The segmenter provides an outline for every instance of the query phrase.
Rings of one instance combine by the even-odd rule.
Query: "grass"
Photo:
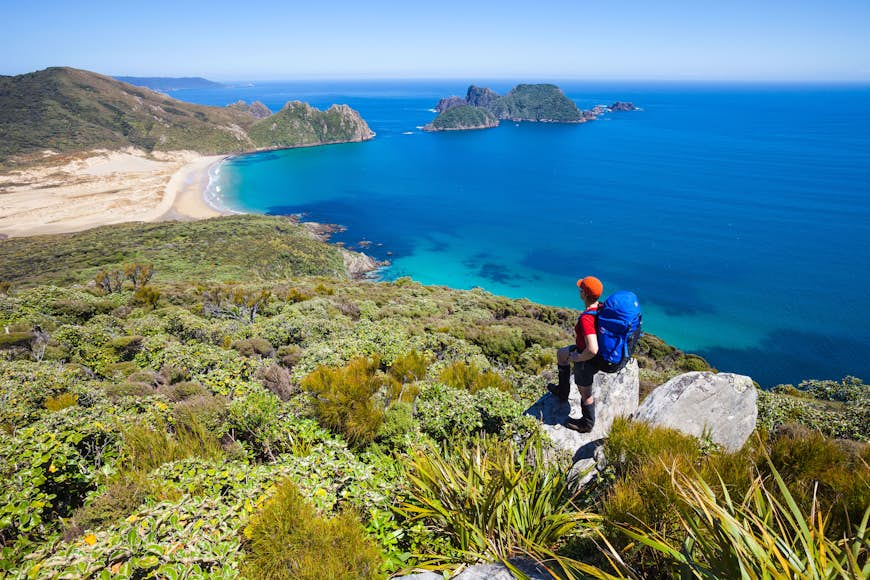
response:
[[[153,265],[155,282],[196,280],[200,282],[284,278],[306,275],[346,276],[342,258],[337,248],[314,239],[301,227],[286,218],[248,215],[181,223],[133,223],[102,227],[71,234],[8,239],[0,245],[0,278],[19,288],[43,284],[69,284],[89,281],[101,270],[122,269],[131,262]]]

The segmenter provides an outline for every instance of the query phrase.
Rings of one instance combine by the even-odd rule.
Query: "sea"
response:
[[[208,194],[212,202],[230,211],[302,215],[306,220],[345,226],[333,239],[392,263],[379,274],[385,281],[408,275],[419,282],[461,289],[480,287],[495,294],[564,307],[581,308],[575,283],[580,276],[595,275],[603,281],[606,295],[618,289],[634,290],[642,304],[645,330],[686,351],[702,355],[719,370],[749,375],[763,386],[853,375],[870,380],[870,96],[870,85],[834,85],[553,81],[583,109],[620,100],[634,102],[639,111],[608,113],[596,121],[575,125],[505,122],[491,130],[427,133],[420,128],[433,119],[438,98],[463,94],[472,82],[503,93],[525,79],[490,81],[460,80],[258,82],[171,92],[174,98],[218,107],[239,100],[260,100],[275,112],[290,100],[302,100],[320,108],[344,102],[360,112],[377,136],[369,142],[267,152],[233,157],[214,168]]]

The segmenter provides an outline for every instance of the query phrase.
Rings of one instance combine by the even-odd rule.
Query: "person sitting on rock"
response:
[[[593,276],[587,276],[577,281],[580,297],[584,304],[584,309],[575,326],[575,344],[558,349],[557,353],[558,375],[558,384],[551,384],[546,388],[563,403],[569,401],[571,364],[574,363],[574,378],[581,396],[582,417],[578,419],[569,417],[564,424],[567,428],[583,433],[588,433],[593,429],[595,421],[595,405],[592,390],[592,386],[595,373],[601,370],[598,354],[599,348],[596,329],[596,313],[600,305],[598,301],[603,292],[603,285],[600,280]]]

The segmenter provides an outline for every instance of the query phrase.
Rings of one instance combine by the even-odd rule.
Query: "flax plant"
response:
[[[761,579],[799,579],[816,580],[838,578],[864,579],[870,577],[870,535],[868,529],[870,506],[849,537],[840,539],[831,537],[826,530],[826,517],[822,514],[815,496],[809,515],[802,512],[779,472],[769,463],[774,486],[759,475],[741,501],[737,502],[729,494],[723,481],[721,500],[711,486],[696,474],[687,475],[671,470],[673,484],[682,503],[679,519],[687,536],[680,546],[659,533],[621,526],[625,533],[636,540],[664,554],[675,563],[681,577],[707,579],[729,578],[750,580]]]
[[[577,509],[566,469],[546,463],[540,437],[535,435],[520,449],[513,442],[481,437],[468,442],[461,441],[439,448],[431,444],[413,451],[408,476],[411,487],[407,499],[398,509],[410,522],[421,521],[442,538],[446,538],[449,548],[441,553],[421,555],[427,569],[450,569],[477,562],[500,561],[520,579],[527,576],[515,566],[514,558],[531,559],[557,577],[574,578],[577,572],[598,578],[613,578],[598,568],[557,554],[554,548],[565,537],[584,528],[593,533],[601,517]]]

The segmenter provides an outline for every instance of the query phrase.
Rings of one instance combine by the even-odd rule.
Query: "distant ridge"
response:
[[[164,91],[170,91],[184,89],[207,88],[217,88],[225,85],[200,77],[145,77],[123,76],[114,76],[116,80],[137,86],[141,86],[155,90]]]
[[[37,161],[44,151],[67,153],[101,148],[113,150],[131,146],[148,151],[192,150],[205,154],[239,153],[261,149],[294,147],[368,140],[374,134],[357,112],[344,105],[321,111],[299,102],[289,103],[274,116],[263,104],[246,105],[238,103],[225,107],[204,106],[183,102],[145,88],[134,86],[97,73],[65,67],[55,67],[18,76],[0,76],[0,169]]]

